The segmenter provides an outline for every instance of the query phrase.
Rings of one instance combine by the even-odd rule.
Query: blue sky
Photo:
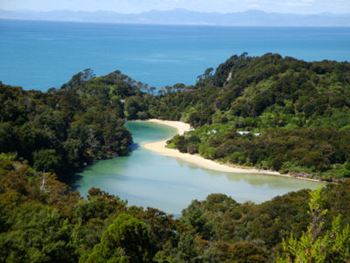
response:
[[[242,11],[253,9],[270,12],[293,13],[320,13],[324,12],[335,13],[350,13],[350,0],[0,0],[0,9],[15,10],[34,10],[38,11],[59,10],[77,10],[85,11],[108,10],[123,13],[137,13],[147,11],[154,9],[161,10],[167,10],[177,8],[185,8],[191,10],[206,12],[220,12],[224,13]]]

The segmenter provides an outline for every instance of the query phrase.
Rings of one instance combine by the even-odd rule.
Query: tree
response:
[[[9,230],[0,234],[0,262],[36,262],[40,263],[49,262],[75,262],[77,259],[73,249],[68,242],[69,238],[69,228],[68,221],[61,216],[56,209],[34,202],[27,202],[14,210],[8,221],[11,226]]]
[[[277,263],[289,263],[293,262],[298,263],[312,263],[316,262],[320,263],[333,262],[342,262],[346,263],[350,258],[350,228],[348,224],[342,228],[341,223],[340,216],[333,218],[332,225],[330,230],[326,230],[326,215],[328,211],[321,206],[323,201],[321,197],[322,189],[312,191],[309,206],[309,210],[312,220],[308,227],[306,232],[303,232],[300,238],[298,239],[293,235],[287,240],[283,241],[283,255],[277,259]]]
[[[140,220],[130,215],[124,213],[119,215],[103,234],[100,243],[94,247],[91,253],[87,258],[82,260],[90,263],[109,262],[150,262],[154,255],[153,243],[151,245],[148,226]]]
[[[138,117],[138,113],[143,111],[144,110],[144,106],[142,103],[142,99],[139,97],[133,96],[135,97],[131,97],[125,101],[125,114],[128,119],[137,119]]]
[[[40,171],[49,172],[53,172],[59,170],[60,165],[61,163],[61,159],[54,149],[45,149],[34,152],[33,157],[33,165],[36,170]]]

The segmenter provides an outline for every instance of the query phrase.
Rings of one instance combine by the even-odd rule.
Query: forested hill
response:
[[[131,138],[129,132],[122,127],[125,119],[143,119],[151,117],[185,121],[198,129],[184,136],[177,136],[169,144],[183,152],[198,153],[205,157],[235,164],[258,167],[292,173],[301,176],[315,176],[325,179],[350,177],[350,63],[329,61],[307,62],[270,53],[260,57],[251,57],[246,54],[233,56],[215,70],[209,69],[199,76],[196,85],[190,86],[179,84],[161,89],[158,96],[155,95],[155,89],[132,79],[117,71],[102,77],[96,77],[89,69],[77,74],[59,89],[52,89],[45,93],[20,89],[1,85],[0,102],[3,106],[0,110],[0,152],[16,152],[20,158],[27,160],[38,170],[55,172],[61,175],[70,173],[97,159],[109,158],[113,156],[127,154]]]
[[[350,176],[350,63],[329,61],[307,62],[288,57],[283,57],[277,54],[269,54],[259,57],[251,57],[244,54],[240,56],[233,56],[215,70],[209,69],[199,77],[196,85],[192,87],[177,85],[163,90],[163,95],[150,101],[149,113],[153,116],[165,119],[181,120],[189,123],[198,129],[182,137],[176,137],[171,144],[184,152],[199,153],[208,158],[239,164],[277,170],[284,172],[293,172],[300,176],[308,176],[312,175],[324,178],[345,177]]]
[[[132,141],[131,135],[123,126],[125,120],[124,109],[124,100],[128,97],[140,94],[143,84],[135,81],[117,71],[102,77],[95,77],[90,69],[77,74],[59,89],[51,89],[45,93],[37,91],[26,91],[21,88],[0,84],[0,152],[16,153],[18,159],[26,160],[39,171],[54,172],[61,177],[69,175],[95,160],[109,158],[120,155],[127,155]]]
[[[306,62],[288,57],[283,57],[277,54],[269,54],[259,57],[251,57],[244,54],[240,56],[234,56],[218,67],[215,71],[211,68],[207,69],[202,76],[198,76],[198,83],[192,87],[177,85],[162,90],[166,95],[161,97],[158,104],[152,109],[153,113],[168,119],[182,119],[191,123],[195,128],[205,124],[222,123],[233,121],[237,122],[240,117],[240,127],[304,127],[309,126],[343,128],[350,124],[349,120],[350,92],[350,63],[329,61],[315,62]]]
[[[253,57],[244,54],[233,56],[215,70],[211,68],[198,77],[197,85],[189,86],[179,84],[162,88],[157,96],[154,88],[131,79],[118,71],[99,77],[94,75],[90,69],[77,74],[59,89],[51,89],[45,93],[34,91],[25,91],[20,88],[0,84],[0,152],[13,152],[40,171],[51,171],[63,176],[75,171],[94,160],[127,154],[132,139],[128,131],[122,127],[126,119],[145,119],[151,117],[174,120],[181,120],[189,123],[197,129],[185,135],[175,137],[169,145],[183,152],[198,153],[205,157],[235,164],[271,169],[300,176],[317,177],[327,180],[350,177],[350,63],[333,61],[307,62],[274,54],[268,54],[258,57]]]

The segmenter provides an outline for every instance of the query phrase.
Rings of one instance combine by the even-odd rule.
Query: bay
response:
[[[0,20],[0,81],[9,84],[22,86],[26,89],[36,89],[44,91],[51,87],[59,87],[64,83],[69,80],[72,75],[87,68],[93,69],[97,75],[105,74],[118,69],[135,79],[157,87],[179,83],[194,84],[197,76],[209,67],[214,67],[223,62],[232,55],[247,52],[251,55],[261,55],[268,52],[278,53],[309,61],[328,59],[343,61],[350,59],[350,28],[306,28],[239,27],[185,26],[129,25],[80,23],[21,21]]]

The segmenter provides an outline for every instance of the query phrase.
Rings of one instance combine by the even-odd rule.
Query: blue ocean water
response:
[[[180,82],[191,84],[196,81],[196,77],[209,67],[215,67],[232,55],[247,52],[251,55],[259,55],[269,52],[276,52],[310,61],[328,59],[341,61],[350,60],[350,28],[276,28],[230,27],[173,26],[125,25],[77,23],[18,21],[0,20],[0,81],[9,84],[22,86],[27,89],[36,89],[45,90],[51,87],[58,87],[68,80],[73,74],[86,68],[92,68],[98,76],[118,69],[136,79],[157,87],[174,84]]]

